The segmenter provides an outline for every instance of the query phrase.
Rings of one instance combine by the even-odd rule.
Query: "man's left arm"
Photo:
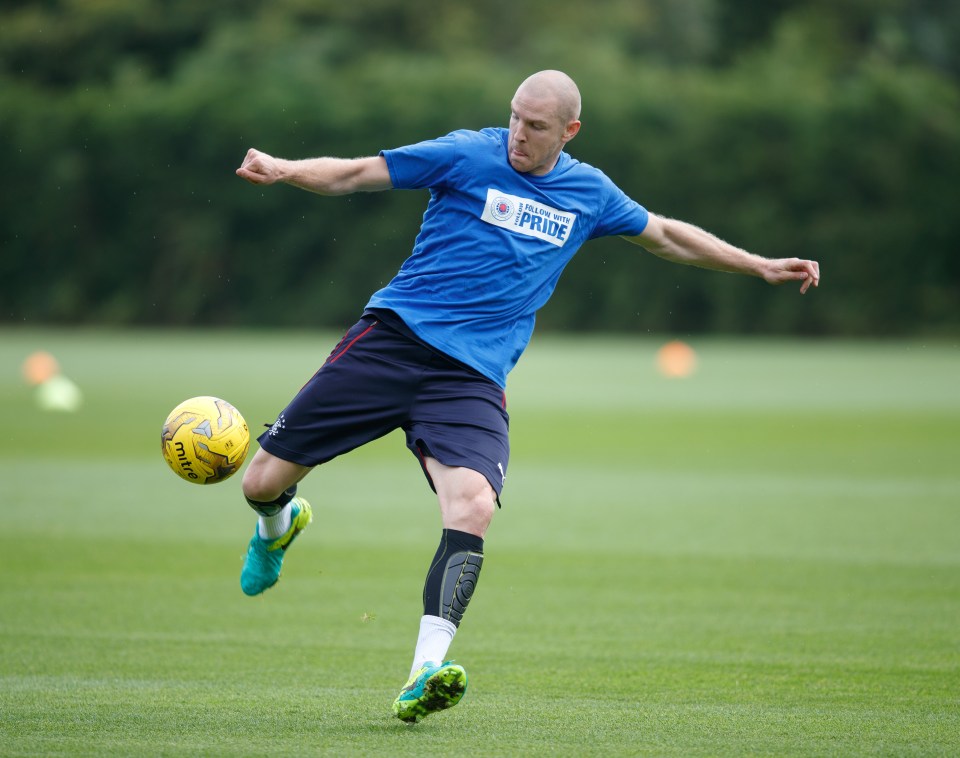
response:
[[[818,287],[820,277],[818,261],[795,258],[771,259],[748,253],[689,223],[657,216],[651,213],[646,227],[639,236],[623,236],[627,241],[641,246],[653,254],[670,261],[720,271],[752,275],[762,278],[768,283],[776,285],[791,281],[801,281],[800,291],[803,295],[811,286]]]

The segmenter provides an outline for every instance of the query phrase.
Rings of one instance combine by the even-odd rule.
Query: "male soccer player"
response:
[[[465,670],[444,659],[474,590],[483,562],[483,539],[499,499],[508,464],[508,417],[505,407],[505,379],[531,338],[536,311],[547,302],[565,265],[586,240],[616,234],[669,261],[757,276],[772,284],[798,280],[802,294],[820,282],[818,262],[799,259],[768,259],[745,252],[690,224],[654,215],[625,195],[602,171],[573,159],[563,148],[580,131],[580,94],[574,82],[560,71],[543,71],[526,78],[512,99],[509,127],[457,131],[440,138],[358,159],[320,158],[290,161],[250,149],[236,175],[254,184],[285,183],[324,195],[396,189],[430,189],[430,199],[413,250],[393,280],[371,297],[359,322],[350,329],[321,367],[263,435],[243,478],[243,495],[260,517],[241,574],[242,590],[256,596],[277,582],[286,549],[311,520],[310,504],[296,493],[298,483],[312,468],[400,427],[438,498],[443,530],[425,579],[422,617],[409,680],[393,703],[395,716],[410,723],[458,703],[467,686]]]

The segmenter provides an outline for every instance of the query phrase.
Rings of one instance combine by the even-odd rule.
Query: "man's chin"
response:
[[[509,162],[512,168],[521,173],[527,173],[530,169],[529,163],[524,159],[518,159],[510,155]]]

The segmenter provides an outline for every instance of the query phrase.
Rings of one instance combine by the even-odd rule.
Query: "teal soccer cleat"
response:
[[[257,527],[249,544],[240,579],[241,587],[245,594],[251,596],[258,595],[276,584],[279,578],[285,552],[297,536],[312,520],[312,512],[309,503],[301,497],[291,499],[292,507],[290,528],[281,536],[272,540],[261,539]]]
[[[467,675],[463,667],[450,661],[439,665],[432,662],[427,662],[413,674],[394,702],[393,707],[394,714],[403,721],[410,723],[416,723],[432,713],[452,707],[462,699],[467,687]]]

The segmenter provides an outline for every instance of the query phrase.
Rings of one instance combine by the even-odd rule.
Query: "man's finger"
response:
[[[252,171],[245,167],[236,168],[236,175],[253,184],[261,184],[263,181],[263,175]]]
[[[819,267],[816,261],[809,261],[805,263],[806,270],[803,272],[804,280],[800,290],[801,294],[805,294],[811,286],[818,287],[819,285]]]

